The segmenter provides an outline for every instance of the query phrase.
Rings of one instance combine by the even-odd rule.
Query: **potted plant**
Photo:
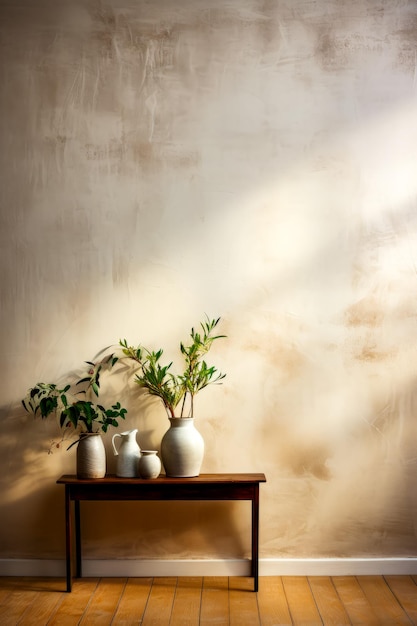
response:
[[[161,454],[167,476],[184,477],[195,476],[199,474],[204,453],[204,441],[194,425],[194,403],[196,395],[211,384],[218,384],[225,376],[214,366],[207,364],[205,357],[215,341],[226,336],[214,334],[221,318],[211,319],[206,316],[206,320],[200,323],[201,332],[192,328],[190,334],[191,341],[186,344],[180,342],[180,351],[184,361],[184,368],[181,374],[174,374],[171,369],[173,363],[162,364],[163,349],[154,351],[141,346],[131,347],[125,339],[119,342],[124,356],[136,362],[139,367],[135,374],[135,382],[150,394],[160,398],[167,412],[170,423],[170,427],[163,437],[161,444]],[[113,365],[117,357],[111,355]]]
[[[86,399],[79,399],[80,394],[86,395],[90,388],[97,398],[99,394],[101,363],[97,365],[91,362],[87,362],[90,367],[88,375],[74,384],[68,384],[61,388],[53,383],[38,383],[33,387],[29,389],[25,398],[22,403],[25,410],[44,419],[53,414],[57,417],[62,433],[61,442],[53,444],[57,447],[71,435],[78,434],[78,438],[67,448],[69,449],[77,443],[77,478],[99,478],[104,477],[106,470],[106,464],[104,444],[100,435],[107,432],[109,427],[118,427],[118,419],[124,419],[127,412],[118,402],[109,408],[103,406]],[[75,389],[79,384],[84,386],[79,391]]]

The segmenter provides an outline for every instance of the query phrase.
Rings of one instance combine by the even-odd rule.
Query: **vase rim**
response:
[[[196,418],[192,417],[183,417],[176,416],[172,417],[169,417],[170,420],[183,420],[181,421],[189,420],[193,420]]]
[[[173,428],[183,428],[187,427],[194,426],[195,419],[187,417],[188,418],[182,417],[173,417],[175,418],[170,417],[169,419],[170,427]]]

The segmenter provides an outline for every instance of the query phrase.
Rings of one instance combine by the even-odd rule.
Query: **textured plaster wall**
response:
[[[228,374],[223,386],[206,390],[197,400],[198,427],[207,442],[203,471],[262,471],[268,476],[261,495],[261,556],[416,556],[416,444],[417,136],[416,81],[417,6],[413,0],[263,0],[0,0],[1,255],[0,450],[0,557],[63,557],[63,492],[54,482],[63,473],[75,472],[75,450],[46,453],[56,433],[54,422],[33,421],[19,406],[27,388],[39,380],[59,382],[102,349],[124,337],[172,352],[204,314],[223,317],[221,329],[229,337],[214,348],[211,361]],[[240,504],[86,504],[85,554],[106,557],[241,557],[249,553],[248,517]],[[141,447],[158,446],[168,421],[158,404],[140,396],[132,384],[108,379],[103,386],[109,399],[120,399],[130,408],[126,427],[138,427]],[[106,435],[109,472],[115,466]]]

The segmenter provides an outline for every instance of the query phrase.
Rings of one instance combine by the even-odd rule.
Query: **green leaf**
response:
[[[57,400],[56,396],[51,396],[53,397],[46,397],[41,399],[39,405],[40,412],[42,417],[45,418],[57,408]]]

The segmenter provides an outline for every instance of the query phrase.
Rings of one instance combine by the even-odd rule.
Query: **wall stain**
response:
[[[114,42],[116,35],[116,18],[112,10],[110,9],[103,8],[100,2],[100,6],[93,8],[90,12],[91,17],[95,26],[92,30],[91,35],[91,40],[96,42],[102,55],[108,58],[113,58],[114,54]]]
[[[385,315],[381,309],[379,304],[374,296],[367,296],[356,302],[346,309],[344,316],[346,321],[347,326],[355,327],[359,326],[374,327],[380,326],[383,323]]]
[[[393,357],[395,353],[387,351],[378,350],[376,345],[370,345],[365,345],[358,351],[354,354],[354,358],[360,361],[372,362],[383,361]]]
[[[407,19],[400,19],[400,27],[397,31],[393,31],[393,36],[397,35],[402,39],[410,43],[415,45],[417,37],[417,4],[414,8],[414,13],[408,14],[404,17]]]
[[[125,153],[125,149],[123,143],[116,139],[104,144],[100,144],[88,143],[84,145],[86,159],[90,161],[96,161],[108,159],[117,160],[122,160]]]
[[[157,145],[151,142],[146,142],[138,141],[136,142],[132,142],[131,146],[132,156],[135,162],[142,164],[148,164],[152,163],[159,162],[160,158],[159,154],[156,149]]]
[[[174,55],[174,50],[178,41],[180,27],[174,23],[168,25],[163,23],[159,24],[155,22],[145,22],[137,23],[137,14],[133,19],[127,14],[115,14],[110,10],[100,8],[91,12],[91,16],[93,23],[91,38],[98,48],[102,57],[113,60],[131,62],[134,58],[128,53],[133,53],[135,60],[140,59],[142,63],[148,66],[148,70],[156,71],[162,68],[173,65]]]
[[[189,169],[196,166],[200,163],[200,154],[196,151],[169,144],[163,144],[155,142],[137,141],[127,141],[123,139],[114,139],[105,143],[86,143],[84,146],[84,154],[87,161],[94,161],[102,163],[105,166],[108,162],[129,165],[133,162],[139,165],[143,171],[149,172],[164,166],[178,169]],[[55,140],[57,145],[65,145],[65,138]]]
[[[142,142],[133,142],[129,147],[132,153],[133,160],[146,168],[165,165],[170,167],[179,168],[189,168],[198,165],[201,159],[198,151],[190,150],[171,144],[167,144],[152,142]]]
[[[336,70],[356,64],[358,58],[371,53],[382,53],[388,44],[384,39],[369,36],[365,37],[356,31],[348,35],[339,35],[327,27],[319,34],[315,53],[323,68],[327,70]]]
[[[298,434],[286,432],[281,428],[279,438],[274,440],[277,446],[277,457],[281,465],[294,475],[299,477],[307,475],[311,475],[321,480],[331,480],[331,473],[327,464],[330,455],[330,451],[327,445],[323,442],[314,442],[302,439]]]

